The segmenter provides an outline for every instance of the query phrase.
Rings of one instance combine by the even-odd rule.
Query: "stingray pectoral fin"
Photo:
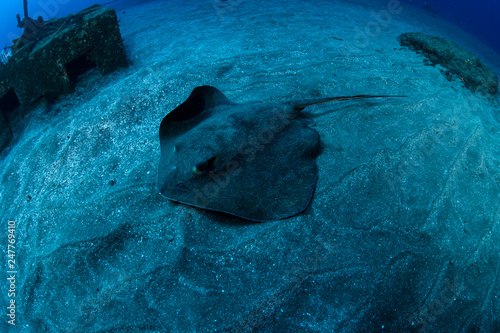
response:
[[[168,113],[163,119],[160,125],[159,135],[160,139],[168,135],[169,130],[177,124],[191,120],[205,111],[215,108],[221,105],[229,105],[233,104],[224,94],[214,87],[208,86],[201,86],[194,88],[189,97],[181,104],[173,110]]]
[[[308,106],[336,101],[381,97],[398,97],[385,95],[362,95],[270,103],[254,102],[239,104],[231,103],[218,89],[208,86],[196,87],[187,100],[165,116],[160,126],[159,134],[161,153],[158,169],[157,187],[162,195],[170,200],[205,209],[229,214],[253,221],[275,221],[296,215],[304,211],[311,201],[318,177],[317,157],[320,149],[320,134],[301,118],[293,115]],[[252,159],[248,156],[247,151],[252,152]]]
[[[319,100],[303,101],[304,102],[294,106],[294,109],[299,112],[303,110],[305,108],[309,106],[323,104],[338,101],[342,101],[359,99],[376,98],[400,97],[408,97],[405,95],[357,95],[353,96],[343,96],[327,98],[317,99]]]
[[[194,88],[189,97],[180,105],[165,116],[168,121],[182,121],[190,119],[194,117],[206,109],[210,109],[219,105],[228,104],[232,104],[228,98],[224,94],[214,87],[208,86],[201,86]]]

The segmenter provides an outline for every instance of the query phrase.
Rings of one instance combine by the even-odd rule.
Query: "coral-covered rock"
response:
[[[469,90],[485,95],[495,95],[498,90],[498,77],[491,69],[484,65],[478,57],[469,51],[453,42],[444,39],[440,37],[432,36],[423,33],[414,32],[410,33],[403,33],[398,38],[401,45],[406,46],[415,51],[423,55],[434,64],[439,64],[448,69],[449,73],[456,74]],[[449,74],[447,77],[451,78]]]

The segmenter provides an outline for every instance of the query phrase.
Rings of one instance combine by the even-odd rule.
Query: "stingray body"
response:
[[[314,191],[318,173],[316,161],[320,143],[319,134],[301,116],[300,111],[309,105],[341,100],[375,97],[388,97],[365,95],[293,101],[275,104],[257,102],[241,104],[234,103],[214,87],[202,86],[194,89],[186,101],[165,116],[161,123],[159,133],[161,154],[158,171],[157,188],[163,196],[171,200],[201,208],[231,214],[245,219],[264,222],[283,219],[301,213],[310,203]]]

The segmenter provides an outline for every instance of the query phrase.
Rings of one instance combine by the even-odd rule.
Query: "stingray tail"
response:
[[[302,101],[301,103],[294,106],[294,109],[299,112],[305,108],[309,106],[323,104],[338,101],[342,101],[360,99],[375,98],[379,98],[402,97],[408,97],[405,95],[357,95],[353,96],[345,96],[326,98],[307,101]]]

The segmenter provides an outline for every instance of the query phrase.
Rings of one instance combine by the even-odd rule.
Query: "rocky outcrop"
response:
[[[399,36],[399,41],[402,46],[406,46],[415,51],[423,55],[433,64],[438,64],[448,69],[444,73],[450,81],[454,74],[460,79],[469,90],[488,96],[495,95],[498,90],[498,77],[491,69],[484,65],[478,57],[469,51],[453,42],[444,39],[440,37],[432,36],[422,33],[412,32],[410,33],[404,33]]]

